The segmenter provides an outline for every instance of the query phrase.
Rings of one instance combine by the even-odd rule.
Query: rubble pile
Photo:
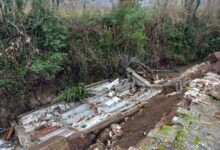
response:
[[[100,138],[96,139],[96,143],[90,146],[89,149],[90,150],[98,149],[100,150],[111,149],[113,147],[117,147],[116,142],[119,137],[120,139],[123,134],[124,133],[123,128],[120,124],[113,123],[113,125],[112,123],[109,127],[105,128],[99,135],[99,137]],[[119,147],[116,149],[120,149]]]
[[[209,55],[204,62],[189,69],[178,77],[171,80],[160,80],[156,79],[153,83],[148,81],[130,68],[127,69],[129,79],[117,79],[111,82],[105,81],[96,83],[86,86],[87,97],[83,101],[77,102],[62,102],[50,105],[22,115],[18,116],[18,124],[13,122],[11,127],[15,132],[23,149],[53,149],[62,150],[64,144],[66,149],[100,149],[120,149],[118,145],[122,141],[120,146],[124,147],[132,145],[135,146],[139,140],[143,140],[139,136],[149,137],[150,141],[143,147],[150,149],[184,149],[215,149],[219,145],[220,137],[218,133],[220,113],[220,102],[212,99],[220,99],[220,76],[213,73],[220,73],[220,51]],[[173,107],[172,103],[176,105],[182,98],[184,92],[184,99],[177,110],[176,114],[172,120],[172,126],[165,126],[160,130],[155,129],[148,133],[162,117]],[[123,144],[130,141],[130,135],[132,129],[134,134],[139,133],[132,144]],[[153,122],[149,124],[146,130],[146,122]],[[156,95],[162,97],[154,99]],[[187,91],[182,89],[187,86]],[[11,133],[7,137],[11,138]],[[131,149],[136,149],[132,146]]]
[[[199,79],[195,79],[190,82],[190,85],[184,95],[184,100],[180,103],[175,115],[172,120],[172,125],[163,125],[162,129],[155,129],[150,131],[148,136],[150,142],[141,146],[148,149],[199,149],[204,150],[208,149],[212,150],[219,149],[220,141],[220,136],[219,132],[220,124],[220,118],[219,114],[220,110],[220,101],[217,99],[220,93],[213,93],[214,88],[219,85],[220,81],[220,76],[216,74],[212,73],[207,73],[204,78]]]
[[[5,141],[0,139],[0,146],[1,150],[13,150],[14,148],[14,147],[13,143],[9,141]]]
[[[212,73],[207,73],[205,77],[201,79],[196,79],[190,84],[194,87],[197,86],[201,89],[205,90],[208,94],[218,99],[220,99],[220,76],[216,74]]]
[[[132,86],[133,82],[130,82],[129,79],[125,79],[121,80],[117,79],[112,82],[105,82],[88,86],[86,90],[91,96],[87,98],[82,102],[68,102],[70,103],[63,102],[52,105],[24,115],[20,117],[19,123],[15,128],[19,138],[21,145],[28,148],[34,145],[42,143],[56,136],[60,136],[68,138],[73,135],[83,132],[88,132],[94,130],[101,124],[105,122],[110,122],[113,117],[123,112],[125,113],[136,106],[146,102],[147,100],[161,92],[161,89],[145,88],[146,87],[138,88]],[[113,124],[111,126],[113,134],[120,134],[121,130],[120,126]],[[106,127],[107,125],[110,123],[106,123]],[[107,133],[111,135],[111,133]]]

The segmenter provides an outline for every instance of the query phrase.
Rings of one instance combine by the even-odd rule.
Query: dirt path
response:
[[[166,97],[168,98],[162,97],[153,99],[138,112],[127,120],[123,127],[124,133],[121,138],[117,140],[117,144],[115,144],[119,146],[122,148],[126,149],[133,145],[133,146],[145,138],[149,131],[154,128],[156,124],[162,117],[170,112],[173,106],[174,106],[181,100],[182,96],[182,94],[181,94],[177,96]]]

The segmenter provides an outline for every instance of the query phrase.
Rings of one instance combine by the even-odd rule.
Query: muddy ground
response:
[[[153,129],[157,122],[159,122],[162,117],[169,113],[172,109],[172,107],[176,105],[181,99],[182,94],[181,96],[180,94],[179,96],[167,98],[162,97],[158,99],[152,100],[149,104],[145,106],[137,113],[127,121],[124,127],[123,127],[125,132],[124,133],[122,137],[117,142],[118,145],[122,148],[128,148],[132,145],[136,145],[137,143],[145,138],[146,138],[147,133],[152,129]]]

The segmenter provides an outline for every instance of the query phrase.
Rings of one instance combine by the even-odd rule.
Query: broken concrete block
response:
[[[25,129],[19,126],[15,126],[15,133],[18,137],[18,138],[20,145],[24,146],[25,149],[27,149],[33,145],[34,145],[34,144],[31,139],[32,139],[30,134],[25,131]]]
[[[188,126],[189,124],[188,120],[175,116],[174,116],[172,120],[172,123],[175,124],[181,125],[184,126]]]
[[[98,139],[102,142],[103,142],[110,138],[109,131],[110,133],[110,129],[108,128],[105,129],[105,130],[100,133],[100,138]]]
[[[220,99],[220,81],[218,85],[215,85],[210,89],[209,94],[214,97],[218,99],[219,101]]]
[[[119,124],[111,124],[111,128],[114,133],[115,134],[120,132],[122,128]]]
[[[127,68],[127,72],[131,75],[131,78],[135,81],[135,85],[136,84],[139,86],[145,86],[150,87],[151,85],[151,83],[150,82],[146,80],[135,72],[135,71],[130,68]]]

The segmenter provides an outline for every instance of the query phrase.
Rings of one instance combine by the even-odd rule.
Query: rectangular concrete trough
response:
[[[126,112],[134,108],[137,104],[144,103],[152,97],[160,93],[162,90],[147,87],[143,87],[134,93],[135,89],[136,88],[130,89],[132,83],[128,79],[122,80],[117,79],[112,82],[105,81],[100,83],[87,86],[86,92],[94,95],[89,97],[81,102],[73,102],[67,103],[65,102],[57,103],[22,116],[19,120],[18,127],[15,129],[20,130],[21,128],[23,132],[17,132],[17,134],[25,134],[23,135],[18,135],[18,137],[26,136],[30,138],[25,138],[25,140],[19,139],[22,146],[27,148],[33,145],[39,144],[48,140],[53,137],[58,136],[68,137],[77,133],[87,131],[92,131],[94,127],[104,123],[104,125],[109,125],[107,122],[111,123],[110,118],[122,112]]]

